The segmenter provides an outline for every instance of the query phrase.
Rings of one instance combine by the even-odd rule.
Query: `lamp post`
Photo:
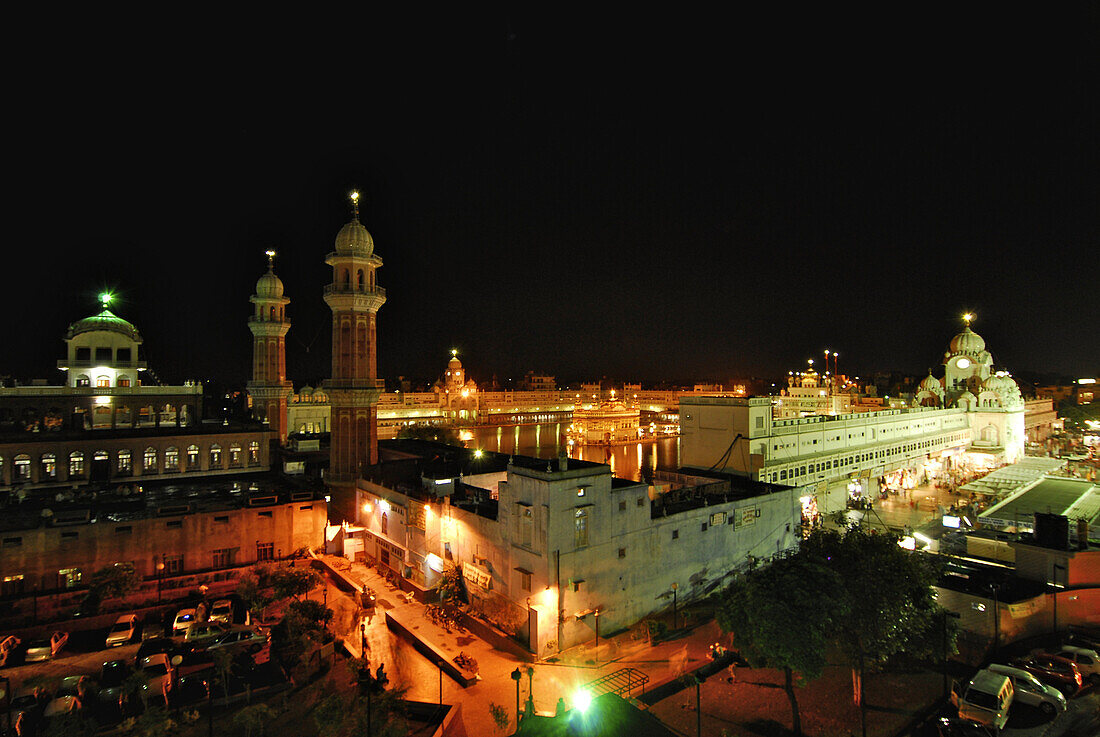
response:
[[[525,715],[530,716],[534,714],[535,709],[533,701],[533,676],[534,672],[533,667],[529,666],[526,671],[529,681],[529,689],[528,698],[525,704],[524,711],[525,709]]]
[[[164,554],[161,554],[160,561],[156,564],[157,574],[157,600],[159,604],[161,601],[162,584],[165,567]]]
[[[595,622],[595,659],[598,664],[599,659],[598,657],[599,641],[599,620],[600,610],[596,609],[594,612]]]
[[[989,587],[993,596],[994,641],[993,649],[994,653],[999,649],[999,602],[998,598],[1000,586],[999,584],[990,584]]]
[[[942,664],[943,668],[943,686],[945,699],[949,694],[949,688],[947,666],[948,654],[947,649],[948,645],[947,630],[948,617],[958,619],[962,616],[958,613],[943,609],[942,612],[943,616],[942,621],[942,634],[943,656]]]
[[[1058,631],[1058,615],[1057,611],[1058,599],[1059,578],[1058,573],[1059,570],[1065,572],[1067,567],[1057,563],[1052,564],[1054,573],[1053,577],[1054,579],[1053,586],[1054,590],[1053,595],[1053,631],[1056,635]]]
[[[696,703],[697,725],[697,737],[702,737],[701,712],[701,701],[700,688],[706,677],[697,672],[696,671],[693,675],[696,688]]]
[[[516,686],[516,708],[517,730],[518,732],[520,717],[520,681],[523,675],[518,667],[510,673],[511,677],[515,682]]]
[[[678,629],[677,598],[677,594],[678,584],[674,582],[671,585],[672,590],[674,599],[673,604],[673,628],[674,630]]]

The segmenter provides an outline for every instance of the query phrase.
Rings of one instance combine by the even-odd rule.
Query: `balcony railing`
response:
[[[341,286],[336,284],[329,284],[324,286],[323,291],[325,295],[333,294],[348,295],[380,296],[385,298],[386,294],[386,289],[377,286],[372,289],[360,289],[356,288],[352,285]]]

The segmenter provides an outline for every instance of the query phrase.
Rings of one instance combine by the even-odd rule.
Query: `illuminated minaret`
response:
[[[268,259],[268,271],[257,281],[256,292],[249,300],[255,305],[248,324],[253,336],[253,375],[247,386],[252,399],[253,414],[259,419],[266,420],[275,432],[280,443],[285,443],[287,436],[287,398],[292,389],[292,384],[286,380],[285,337],[290,327],[290,322],[286,315],[286,308],[290,300],[284,296],[283,282],[275,275],[273,268],[275,252],[270,250],[266,252]]]
[[[333,268],[333,282],[325,287],[324,298],[332,311],[332,378],[324,383],[331,405],[331,434],[330,463],[326,479],[332,491],[336,508],[352,517],[356,480],[364,467],[377,463],[377,404],[382,388],[377,376],[376,345],[376,313],[386,300],[385,290],[376,285],[376,269],[382,265],[382,259],[374,253],[373,238],[359,220],[357,192],[352,192],[353,218],[337,234],[334,251],[326,256],[326,263]]]

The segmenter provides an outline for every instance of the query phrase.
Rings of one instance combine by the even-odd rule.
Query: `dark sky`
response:
[[[329,313],[320,294],[331,273],[323,261],[348,213],[345,195],[354,186],[363,192],[362,218],[385,262],[378,275],[390,298],[379,314],[380,373],[435,379],[455,346],[474,379],[519,376],[531,368],[569,379],[609,377],[685,381],[786,373],[828,348],[840,351],[842,371],[921,370],[938,363],[963,311],[972,310],[997,364],[1013,371],[1100,374],[1100,301],[1097,288],[1100,212],[1097,14],[964,16],[913,6],[908,13],[771,17],[563,15],[281,18],[235,24],[219,19],[143,20],[145,32],[131,34],[119,17],[35,18],[10,27],[15,47],[6,99],[7,244],[4,250],[0,374],[56,379],[67,324],[95,311],[94,294],[108,285],[123,299],[115,311],[142,330],[149,364],[167,381],[192,377],[244,381],[249,370],[248,300],[271,246],[291,302],[288,368],[297,385],[329,375]]]

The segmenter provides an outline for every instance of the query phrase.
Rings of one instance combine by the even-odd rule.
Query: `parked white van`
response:
[[[1066,710],[1067,704],[1065,696],[1057,689],[1042,683],[1032,674],[1022,669],[1000,664],[993,664],[988,666],[988,670],[1008,676],[1012,680],[1015,693],[1014,700],[1037,708],[1048,716],[1056,715]]]
[[[961,718],[992,727],[996,730],[1002,729],[1007,722],[1009,709],[1013,701],[1015,692],[1012,681],[1008,676],[988,670],[982,670],[977,673],[966,686],[960,688],[958,683],[952,694],[952,700],[957,706]]]

